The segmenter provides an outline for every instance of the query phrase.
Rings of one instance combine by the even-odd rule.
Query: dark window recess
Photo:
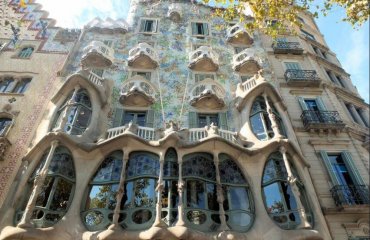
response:
[[[131,121],[136,124],[140,126],[145,126],[146,124],[146,112],[125,112],[124,115],[123,121],[123,125],[130,123]]]
[[[219,123],[218,114],[199,114],[198,117],[198,127],[200,128],[211,125],[211,123],[212,123],[217,126],[219,125]]]

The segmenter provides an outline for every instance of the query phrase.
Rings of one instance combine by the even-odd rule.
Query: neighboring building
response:
[[[187,1],[164,1],[154,5],[152,1],[132,0],[127,21],[95,18],[81,30],[54,28],[52,19],[47,19],[36,3],[19,8],[19,1],[15,0],[5,6],[10,24],[15,19],[23,19],[25,25],[18,30],[23,35],[15,42],[13,31],[4,29],[0,37],[4,45],[0,53],[1,145],[0,180],[0,239],[317,239],[369,239],[369,106],[361,98],[335,56],[326,45],[310,14],[301,14],[303,26],[297,37],[285,32],[275,42],[260,33],[249,33],[239,23],[229,23],[225,31],[216,27],[222,20],[209,18],[212,8]]]

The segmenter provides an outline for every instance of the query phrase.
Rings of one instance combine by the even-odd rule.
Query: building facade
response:
[[[360,96],[334,54],[327,46],[311,15],[307,13],[300,16],[302,27],[295,36],[290,30],[282,33],[276,41],[258,32],[250,33],[238,21],[229,23],[210,17],[213,8],[188,1],[154,1],[132,0],[127,20],[94,19],[81,30],[55,28],[37,3],[30,3],[25,6],[15,0],[1,6],[7,11],[7,23],[1,35],[3,46],[0,55],[1,142],[0,239],[369,239],[369,107]],[[21,26],[15,23],[20,18]]]

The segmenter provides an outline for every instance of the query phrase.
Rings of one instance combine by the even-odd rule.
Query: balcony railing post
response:
[[[364,185],[336,185],[330,190],[335,203],[338,206],[344,207],[345,206],[361,205],[366,204],[370,204],[369,195],[369,191],[368,186]]]

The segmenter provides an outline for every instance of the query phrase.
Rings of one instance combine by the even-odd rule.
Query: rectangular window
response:
[[[306,37],[312,40],[316,40],[314,36],[314,35],[311,34],[307,32],[302,29],[301,28],[301,33]]]
[[[141,19],[140,25],[140,29],[139,31],[143,33],[153,33],[157,32],[157,27],[158,21],[154,19]]]
[[[12,91],[15,93],[20,93],[20,94],[25,92],[27,89],[31,81],[31,78],[26,78],[24,79],[23,79],[19,82],[17,84],[14,90]]]
[[[14,80],[13,78],[7,78],[3,79],[0,83],[0,92],[2,93],[9,92],[12,84]]]
[[[319,108],[317,103],[315,99],[305,99],[304,101],[306,105],[308,110],[317,111],[319,111]]]
[[[254,76],[252,75],[244,75],[240,76],[242,82],[246,82],[247,81]]]
[[[345,163],[341,154],[339,153],[329,153],[327,154],[331,165],[332,165],[334,172],[334,173],[339,181],[339,184],[342,185],[354,185],[354,182]]]
[[[147,80],[150,81],[151,79],[151,72],[145,72],[137,71],[133,71],[131,76],[133,77],[137,75],[140,76],[141,76]]]
[[[208,23],[197,22],[193,22],[191,23],[192,31],[192,35],[195,36],[205,36],[209,35],[208,24]]]
[[[206,79],[209,78],[213,80],[215,79],[215,78],[214,74],[194,74],[194,79],[196,84],[197,83]]]
[[[301,70],[301,67],[299,63],[295,62],[285,62],[286,69],[291,70]]]
[[[198,128],[200,128],[211,125],[211,123],[212,123],[217,126],[219,126],[219,121],[218,114],[198,114]]]
[[[124,125],[130,123],[132,120],[132,123],[134,123],[140,126],[146,126],[146,112],[130,112],[128,111],[124,113],[123,121],[122,125]]]

